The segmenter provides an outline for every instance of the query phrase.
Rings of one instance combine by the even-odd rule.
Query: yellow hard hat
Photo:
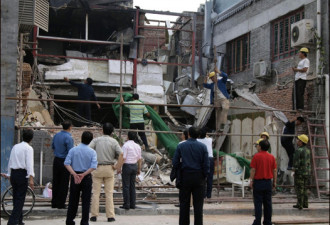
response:
[[[261,141],[265,140],[261,138],[254,143],[258,145]]]
[[[308,143],[308,139],[307,135],[303,134],[301,136],[300,134],[297,138],[303,142],[303,143],[307,144]]]
[[[210,74],[209,72],[209,78],[213,78],[211,77],[215,76],[215,72],[211,72]]]
[[[260,135],[261,138],[263,135],[267,136],[268,140],[270,137],[268,133],[268,132],[262,132]]]
[[[310,51],[305,47],[302,48],[298,51],[308,53]]]

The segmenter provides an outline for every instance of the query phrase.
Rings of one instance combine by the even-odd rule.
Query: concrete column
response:
[[[11,149],[14,143],[14,137],[15,113],[16,101],[9,100],[5,100],[6,97],[16,97],[16,77],[17,61],[18,53],[17,55],[18,32],[18,16],[19,0],[3,0],[1,3],[1,76],[1,172],[7,172],[8,162]],[[1,182],[1,193],[6,188],[4,182]]]

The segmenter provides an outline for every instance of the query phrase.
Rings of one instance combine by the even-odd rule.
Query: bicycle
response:
[[[1,197],[1,205],[3,210],[6,215],[10,216],[12,212],[13,208],[13,189],[11,185],[4,191],[4,192],[2,196]],[[33,190],[28,186],[28,187],[23,208],[23,216],[27,216],[32,210],[35,204],[35,194]],[[1,177],[5,178],[5,179],[9,180],[9,179],[5,174],[1,173]]]

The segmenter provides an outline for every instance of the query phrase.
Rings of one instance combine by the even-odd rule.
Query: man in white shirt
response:
[[[136,175],[140,175],[142,161],[141,152],[141,147],[133,141],[136,140],[136,132],[128,132],[128,141],[124,144],[122,148],[123,152],[123,158],[124,162],[122,170],[122,179],[123,191],[124,205],[119,207],[127,210],[131,209],[135,209],[136,205],[136,198],[135,183]]]
[[[20,143],[13,146],[10,156],[8,166],[8,172],[7,176],[10,177],[10,181],[13,188],[13,203],[14,205],[12,213],[8,221],[8,225],[13,225],[24,224],[23,219],[22,212],[25,200],[28,184],[33,190],[34,186],[34,180],[33,182],[34,173],[34,152],[33,148],[29,144],[33,138],[33,130],[23,130],[23,141]]]
[[[196,140],[206,145],[207,148],[210,165],[210,172],[207,177],[207,183],[206,192],[204,197],[207,198],[211,198],[212,192],[213,179],[214,169],[214,162],[212,144],[212,138],[208,137],[206,137],[207,130],[206,128],[202,128],[199,132],[199,138]]]
[[[310,62],[308,58],[307,59],[307,54],[309,51],[307,48],[303,47],[304,48],[301,48],[297,56],[301,59],[297,67],[292,68],[295,73],[296,71],[295,78],[295,96],[296,98],[294,100],[294,93],[293,96],[293,109],[302,110],[304,109],[304,95],[306,84],[307,74],[310,66]],[[296,103],[294,106],[294,102]]]

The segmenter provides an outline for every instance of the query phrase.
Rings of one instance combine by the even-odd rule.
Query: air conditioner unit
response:
[[[253,64],[253,74],[254,78],[259,78],[266,77],[268,75],[267,72],[267,65],[265,61],[260,61]]]
[[[304,45],[313,44],[314,42],[314,31],[313,33],[314,24],[313,20],[309,19],[303,19],[291,25],[291,47],[299,47]]]
[[[19,0],[19,26],[20,32],[31,32],[32,28],[35,26],[37,26],[47,32],[48,32],[49,16],[49,4],[48,0]]]

